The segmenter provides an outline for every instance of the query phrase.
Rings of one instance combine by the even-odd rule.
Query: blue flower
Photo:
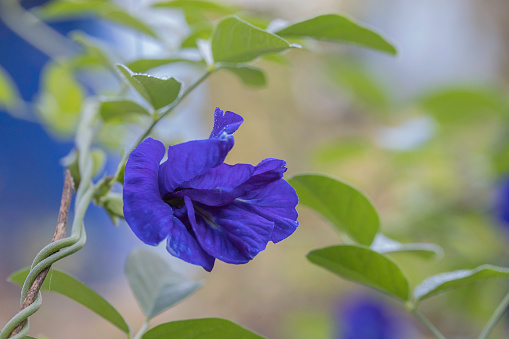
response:
[[[149,138],[142,142],[130,155],[125,168],[125,180],[123,195],[125,219],[137,237],[145,243],[154,246],[165,240],[167,249],[170,254],[192,264],[201,266],[211,272],[216,258],[230,264],[245,264],[266,248],[268,241],[276,243],[286,238],[294,232],[298,225],[296,207],[298,200],[295,190],[282,177],[286,170],[285,161],[271,158],[265,159],[255,166],[248,164],[227,165],[223,162],[234,144],[233,134],[243,122],[243,118],[235,113],[215,108],[214,126],[209,138],[205,140],[195,140],[168,147],[168,159],[161,164],[165,151],[164,145],[159,141]]]

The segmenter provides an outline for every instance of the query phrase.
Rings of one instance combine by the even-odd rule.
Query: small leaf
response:
[[[121,193],[110,192],[104,196],[100,200],[100,204],[105,210],[109,216],[112,220],[115,226],[119,225],[118,224],[118,218],[124,219],[123,208],[123,198]]]
[[[457,125],[458,122],[471,119],[485,119],[487,114],[493,114],[498,115],[507,111],[509,106],[502,96],[488,88],[450,88],[433,92],[421,99],[420,105],[442,124]]]
[[[138,249],[132,252],[126,261],[125,272],[130,286],[145,316],[150,319],[181,301],[196,291],[203,284],[200,282],[193,282],[188,280],[179,274],[171,270],[167,262],[157,255],[147,250]]]
[[[377,33],[370,29],[357,23],[351,19],[337,14],[325,14],[310,19],[295,23],[274,33],[285,38],[301,38],[305,37],[329,41],[351,43],[395,55],[397,52],[394,46]]]
[[[219,14],[226,15],[235,13],[238,9],[232,6],[228,6],[215,2],[211,1],[197,0],[175,0],[171,1],[167,1],[155,3],[153,6],[155,8],[185,8],[196,11],[197,10],[203,10],[203,11],[219,13]]]
[[[55,62],[47,64],[44,68],[41,76],[42,82],[41,86],[42,90],[37,100],[37,112],[43,121],[56,132],[62,134],[69,134],[74,131],[75,126],[79,119],[83,101],[85,97],[85,92],[81,85],[76,81],[69,65]]]
[[[127,67],[133,72],[142,73],[154,68],[172,63],[183,62],[199,65],[204,64],[199,58],[195,59],[180,57],[174,57],[176,58],[154,59],[141,59],[133,61],[127,64]]]
[[[94,15],[100,18],[117,23],[136,30],[157,39],[157,35],[152,28],[139,19],[131,15],[122,8],[109,1],[101,0],[54,0],[36,10],[37,15],[46,20],[61,20],[90,15]]]
[[[443,251],[441,247],[435,244],[429,243],[410,243],[402,244],[387,237],[380,233],[376,235],[376,236],[373,242],[370,247],[373,250],[379,253],[395,253],[404,252],[413,253],[426,259],[432,258],[436,256],[443,256]]]
[[[75,301],[89,309],[110,322],[125,333],[129,333],[130,329],[123,318],[117,310],[98,294],[82,283],[71,276],[59,270],[53,269],[49,272],[40,290],[56,292],[61,294]],[[7,280],[21,286],[22,286],[30,270],[28,267],[12,274]]]
[[[174,78],[169,78],[165,79],[153,76],[147,74],[133,73],[130,69],[123,65],[118,64],[117,68],[121,73],[129,84],[154,108],[157,109],[164,107],[172,103],[179,95],[182,83]]]
[[[241,19],[235,16],[231,16],[222,20],[217,26],[212,36],[212,53],[215,62],[234,63],[242,63],[251,61],[265,54],[278,53],[292,47],[287,41],[273,34],[256,27]]]
[[[14,82],[9,75],[5,69],[0,66],[0,107],[12,108],[20,101],[19,94],[16,87]]]
[[[491,265],[483,265],[471,270],[460,270],[438,274],[430,277],[425,280],[414,289],[414,298],[418,301],[422,300],[443,292],[457,288],[486,279],[495,278],[509,278],[509,268],[498,267]]]
[[[243,66],[239,67],[225,67],[223,68],[233,73],[238,76],[245,85],[253,87],[261,87],[266,86],[267,82],[264,72],[260,69],[256,67],[250,66]]]
[[[93,61],[94,63],[105,67],[109,67],[111,63],[107,55],[96,41],[82,32],[77,31],[72,33],[71,38],[82,46],[84,50],[84,55],[82,55],[82,58],[75,59],[83,62],[80,64],[87,64],[83,60]]]
[[[196,48],[197,46],[197,40],[201,39],[202,40],[208,40],[210,37],[212,33],[213,28],[209,25],[196,25],[193,27],[191,27],[191,31],[189,35],[181,42],[181,48]]]
[[[354,240],[359,243],[366,245],[370,245],[378,232],[379,226],[379,218],[376,210],[367,198],[361,193],[352,187],[335,179],[323,175],[307,174],[303,174],[292,177],[288,182],[296,189],[300,203],[313,209],[322,215],[341,231],[345,232]]]
[[[386,256],[363,246],[353,245],[339,245],[311,251],[307,256],[310,261],[331,271],[346,279],[367,285],[383,291],[402,299],[407,300],[409,296],[409,284],[407,279],[396,263]]]
[[[115,100],[113,101],[107,101],[101,102],[99,110],[101,116],[104,121],[111,122],[121,122],[127,120],[132,117],[141,115],[144,116],[150,116],[150,113],[143,107],[135,102],[128,100]]]
[[[167,339],[171,338],[186,339],[261,339],[264,338],[226,319],[214,318],[205,318],[201,319],[195,319],[176,321],[170,322],[156,326],[143,335],[142,339]]]

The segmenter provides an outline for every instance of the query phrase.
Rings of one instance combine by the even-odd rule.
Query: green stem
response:
[[[443,335],[441,333],[423,314],[421,314],[419,310],[416,309],[411,312],[417,317],[415,318],[419,319],[438,339],[445,339],[447,338]]]
[[[494,328],[503,315],[509,305],[509,291],[504,297],[499,304],[491,317],[483,330],[479,336],[478,339],[487,339]]]
[[[148,329],[150,325],[149,322],[149,320],[146,320],[145,322],[138,332],[133,338],[134,339],[141,339],[143,335]]]

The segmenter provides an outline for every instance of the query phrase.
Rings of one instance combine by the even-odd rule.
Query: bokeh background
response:
[[[394,0],[250,1],[228,1],[258,15],[291,20],[321,13],[336,12],[346,14],[375,28],[397,46],[399,53],[394,57],[350,46],[311,42],[306,49],[286,53],[287,65],[263,60],[257,64],[267,72],[268,84],[261,90],[243,86],[233,75],[223,71],[213,75],[155,133],[167,143],[207,137],[212,125],[212,113],[215,107],[237,112],[245,118],[227,162],[256,163],[269,156],[287,160],[289,174],[312,171],[327,173],[366,192],[380,213],[383,233],[401,242],[432,242],[443,246],[445,257],[429,261],[403,254],[395,255],[414,286],[431,274],[477,266],[486,263],[509,267],[509,132],[509,105],[507,83],[509,76],[509,3],[502,1],[448,0]],[[162,247],[157,249],[178,271],[206,282],[195,295],[154,319],[154,324],[170,320],[203,317],[225,317],[270,338],[427,338],[432,336],[406,313],[403,305],[387,296],[343,280],[308,262],[304,256],[312,249],[336,244],[341,240],[331,226],[315,213],[299,206],[300,226],[293,236],[278,245],[270,245],[248,265],[236,266],[218,262],[211,274],[174,259]],[[23,120],[1,111],[0,124],[0,324],[6,323],[19,308],[19,288],[5,281],[13,271],[29,265],[37,252],[51,240],[57,217],[63,178],[62,158],[73,148],[67,129],[35,123],[42,113],[30,110]],[[116,228],[103,210],[91,207],[86,217],[87,245],[79,252],[56,265],[88,284],[116,306],[136,330],[141,325],[143,317],[122,273],[126,256],[135,248],[144,246],[123,221]],[[126,0],[120,4],[150,23],[161,25],[169,31],[162,49],[141,34],[90,18],[55,22],[50,25],[63,34],[80,29],[104,42],[113,61],[120,62],[142,56],[155,58],[176,48],[189,31],[183,14],[177,10],[155,14],[147,9],[148,1]],[[474,285],[425,301],[423,311],[448,338],[469,338],[479,333],[508,286],[506,282],[497,280]],[[54,294],[45,294],[43,307],[31,320],[31,334],[59,338],[123,338],[122,332],[74,302]],[[41,73],[47,72],[48,57],[24,41],[0,20],[0,65],[11,75],[25,101],[40,101]],[[110,147],[104,173],[113,173],[122,148],[127,146],[139,130],[134,127],[106,136],[103,141]],[[176,76],[188,83],[200,74],[199,70],[183,63],[153,70],[156,75]],[[87,93],[90,79],[98,79],[106,91],[115,89],[111,76],[97,70],[78,76]],[[505,316],[492,338],[508,338],[509,318]],[[21,0],[26,9],[46,2]]]

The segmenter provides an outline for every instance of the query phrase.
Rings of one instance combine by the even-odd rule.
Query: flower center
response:
[[[179,209],[185,206],[185,203],[183,198],[176,198],[174,199],[165,200],[163,201],[172,207]]]

